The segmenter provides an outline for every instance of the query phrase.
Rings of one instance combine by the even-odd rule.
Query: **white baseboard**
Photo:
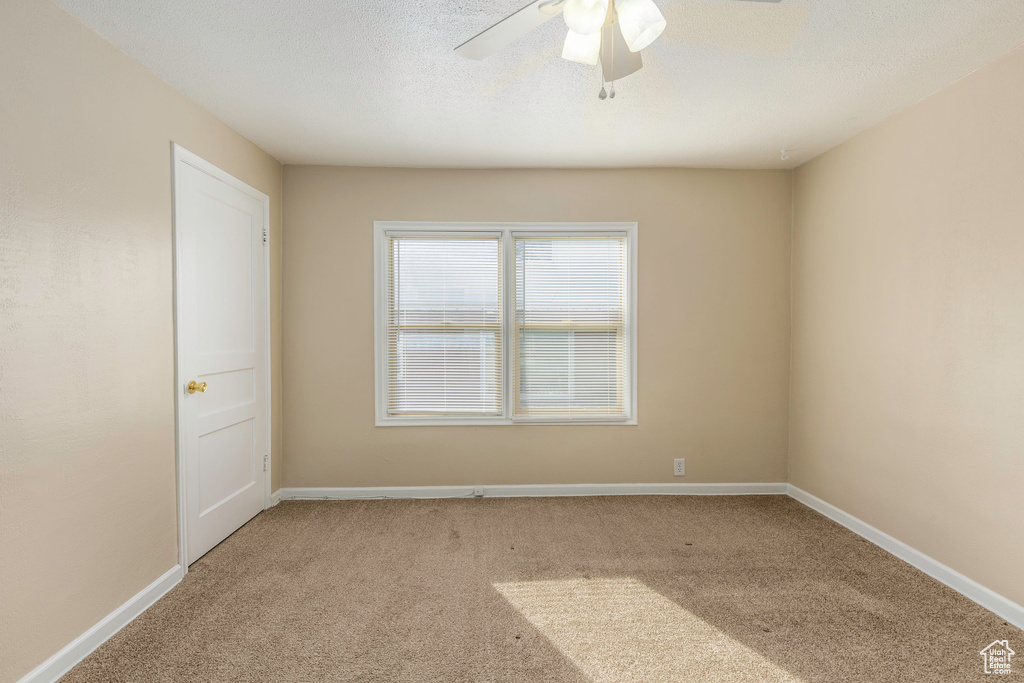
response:
[[[116,633],[148,608],[182,580],[184,574],[180,565],[175,566],[100,621],[57,653],[20,679],[19,683],[51,683],[57,680]]]
[[[271,494],[270,503],[270,507],[276,506],[282,499],[282,489],[279,489]]]
[[[374,487],[324,487],[280,488],[282,500],[350,500],[373,499],[417,499],[474,497],[474,490],[483,489],[483,497],[546,497],[632,495],[786,495],[789,486],[785,483],[626,483],[622,484],[560,484],[536,485],[444,486]]]
[[[1019,628],[1024,629],[1024,607],[1000,595],[958,572],[859,519],[799,488],[790,484],[788,493],[793,498],[847,528],[982,606]]]

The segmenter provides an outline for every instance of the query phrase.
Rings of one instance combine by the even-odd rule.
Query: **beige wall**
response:
[[[176,564],[176,529],[170,141],[176,141],[271,196],[275,346],[280,351],[280,246],[281,168],[278,163],[185,98],[53,4],[42,0],[4,0],[0,5],[0,575],[0,681],[16,681]],[[274,455],[280,455],[280,396],[275,400]],[[280,356],[274,362],[274,382],[280,388]]]
[[[1024,88],[1024,50],[1018,50],[797,170],[795,183],[793,368],[790,481],[1016,602],[1024,605],[1024,314]]]
[[[789,342],[790,173],[782,171],[643,170],[588,171],[458,171],[285,166],[285,444],[284,486],[364,486],[627,482],[783,482],[786,474]],[[534,221],[639,221],[638,426],[595,426],[374,427],[372,228],[373,220]],[[672,458],[687,458],[687,478],[673,479]]]

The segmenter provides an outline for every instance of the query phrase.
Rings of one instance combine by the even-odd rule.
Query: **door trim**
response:
[[[180,327],[178,323],[179,312],[178,303],[181,297],[180,257],[178,235],[179,198],[176,177],[179,164],[186,164],[260,201],[263,207],[265,239],[263,243],[264,255],[264,286],[265,308],[264,324],[265,352],[266,465],[264,480],[264,509],[271,507],[272,441],[272,402],[270,288],[270,254],[269,245],[270,215],[268,195],[243,182],[176,143],[172,143],[172,228],[174,285],[173,292],[175,359],[175,440],[177,487],[178,536],[178,558],[183,574],[188,573],[187,548],[186,473],[182,446],[184,439],[181,401],[184,395],[184,379],[179,372],[182,365],[182,341],[179,336]]]

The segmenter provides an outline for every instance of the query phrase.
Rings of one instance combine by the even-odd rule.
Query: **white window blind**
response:
[[[489,234],[435,235],[387,235],[387,289],[385,307],[386,364],[385,373],[387,411],[389,415],[465,416],[498,416],[503,415],[502,242],[500,233]]]
[[[514,388],[514,417],[560,419],[625,419],[629,410],[629,338],[627,306],[627,236],[514,236],[515,275]]]

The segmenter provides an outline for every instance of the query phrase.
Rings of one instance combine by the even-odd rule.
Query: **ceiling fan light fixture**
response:
[[[615,0],[615,7],[623,36],[628,47],[631,52],[638,52],[648,46],[661,35],[667,24],[665,18],[652,0]]]
[[[601,33],[597,32],[587,35],[579,34],[569,29],[566,37],[561,56],[564,59],[589,65],[596,65],[599,59],[601,44]]]
[[[608,11],[609,0],[566,0],[563,11],[563,16],[570,31],[582,35],[598,34],[605,22]]]

